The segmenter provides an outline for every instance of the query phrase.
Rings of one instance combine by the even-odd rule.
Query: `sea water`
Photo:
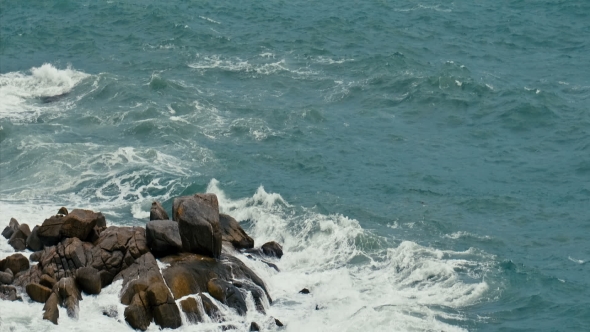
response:
[[[62,207],[101,210],[110,225],[143,226],[148,221],[151,202],[158,199],[169,212],[174,197],[208,191],[218,195],[221,210],[237,219],[258,245],[274,240],[283,244],[285,255],[275,262],[280,272],[239,255],[266,282],[273,300],[266,317],[252,310],[243,318],[226,309],[229,323],[246,332],[254,320],[266,331],[277,330],[270,316],[280,319],[290,331],[590,331],[590,4],[586,1],[528,0],[488,1],[270,1],[260,2],[186,1],[1,1],[0,10],[0,230],[13,218],[34,227]],[[0,331],[129,331],[118,296],[121,285],[115,282],[98,296],[83,296],[78,319],[70,319],[62,308],[58,327],[42,319],[42,304],[32,302],[23,292],[23,302],[0,302]],[[221,323],[182,326],[181,331],[221,331]],[[0,242],[0,259],[15,252],[3,238]],[[103,311],[116,312],[115,317],[103,316]],[[297,293],[307,287],[311,295]]]

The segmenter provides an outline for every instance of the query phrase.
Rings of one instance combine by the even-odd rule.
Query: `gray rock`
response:
[[[88,294],[100,294],[102,286],[101,285],[101,279],[98,271],[91,267],[81,267],[76,272],[76,281],[82,291]]]
[[[39,226],[35,226],[28,237],[26,241],[26,246],[31,250],[36,252],[41,250],[44,248],[43,244],[39,238],[38,235]]]
[[[137,329],[144,331],[148,328],[151,322],[153,317],[150,310],[147,306],[147,296],[145,291],[140,291],[134,295],[129,305],[125,308],[124,315],[125,319],[132,328]]]
[[[247,307],[244,296],[236,286],[229,282],[218,278],[214,278],[208,281],[207,287],[209,294],[222,303],[223,303],[234,309],[241,315],[245,315],[247,311]]]
[[[62,226],[64,222],[64,216],[52,216],[44,221],[38,230],[37,235],[38,237],[45,247],[53,246],[57,244],[61,240],[61,236],[60,231]]]
[[[148,246],[155,257],[162,257],[168,255],[177,253],[182,250],[182,243],[179,231],[179,223],[171,220],[152,220],[146,224],[146,238]]]
[[[154,201],[151,206],[150,213],[150,220],[169,220],[168,214],[166,212],[160,203],[156,201]]]
[[[274,241],[272,241],[264,244],[261,248],[264,255],[272,257],[281,258],[283,254],[282,247],[280,244]]]
[[[222,234],[222,240],[229,242],[237,249],[248,249],[254,247],[254,240],[246,233],[235,219],[228,215],[224,214],[219,214],[219,218]]]
[[[4,300],[11,301],[21,300],[20,296],[18,296],[17,290],[15,286],[9,285],[0,285],[0,299]]]
[[[3,235],[6,239],[10,239],[10,238],[14,232],[18,229],[19,225],[18,221],[16,219],[12,218],[11,219],[8,226],[6,226],[2,233],[2,237]]]
[[[54,287],[57,291],[58,297],[61,301],[61,305],[66,308],[68,316],[72,318],[78,318],[79,306],[79,302],[82,298],[80,291],[77,286],[73,278],[69,277],[60,279]]]
[[[7,268],[4,272],[0,272],[0,284],[5,284],[7,285],[12,283],[14,279],[14,275],[11,270]]]
[[[217,197],[213,194],[196,194],[194,195],[175,198],[173,205],[173,219],[178,222],[183,251],[207,255],[219,259],[221,252],[222,240],[219,219],[219,211]]]
[[[21,224],[15,232],[13,233],[8,242],[16,251],[22,251],[26,249],[26,241],[29,236],[31,233],[29,226],[26,224]]]

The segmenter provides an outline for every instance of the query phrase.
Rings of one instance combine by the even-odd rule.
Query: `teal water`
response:
[[[258,239],[279,239],[292,254],[281,263],[284,275],[267,275],[278,299],[276,309],[291,331],[371,330],[590,331],[590,4],[585,1],[463,1],[450,3],[427,1],[267,1],[263,3],[155,1],[51,2],[0,2],[0,227],[12,217],[35,225],[62,206],[101,209],[111,224],[145,224],[151,201],[157,199],[170,209],[172,197],[209,190],[223,197],[222,208],[238,217]],[[37,317],[30,320],[0,302],[1,325],[45,330],[51,328]],[[280,278],[296,286],[317,288],[315,299],[327,308],[314,313]]]

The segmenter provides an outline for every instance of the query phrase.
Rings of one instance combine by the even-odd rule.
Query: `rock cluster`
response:
[[[129,227],[107,226],[103,213],[87,210],[75,209],[70,212],[64,207],[31,231],[28,225],[12,219],[2,234],[17,251],[32,250],[31,261],[39,262],[31,266],[28,259],[18,252],[0,261],[0,299],[12,301],[21,299],[17,293],[24,291],[32,301],[44,303],[43,318],[57,324],[59,319],[58,305],[66,308],[67,315],[74,318],[78,317],[79,305],[83,294],[96,295],[105,287],[118,280],[123,281],[119,301],[126,306],[124,317],[128,324],[135,329],[146,330],[153,321],[161,328],[177,328],[182,325],[181,315],[185,315],[187,323],[194,324],[205,321],[205,315],[216,321],[224,321],[218,303],[226,305],[242,316],[249,310],[245,300],[251,295],[257,311],[264,313],[272,300],[263,281],[240,260],[231,255],[237,251],[222,249],[224,243],[238,250],[247,249],[253,255],[279,258],[283,255],[281,246],[274,241],[254,250],[254,240],[246,234],[235,219],[219,212],[217,197],[213,194],[197,194],[173,199],[172,221],[160,203],[154,201],[150,213],[150,220],[145,227]],[[156,257],[166,266],[161,270]],[[106,316],[117,316],[106,311]]]

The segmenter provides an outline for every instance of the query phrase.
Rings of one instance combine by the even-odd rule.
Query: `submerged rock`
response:
[[[9,285],[0,285],[0,299],[4,300],[11,301],[21,300],[20,296],[18,296],[17,290],[15,286]]]
[[[219,211],[217,197],[213,194],[196,194],[194,195],[175,198],[173,204],[173,219],[179,223],[179,228],[183,251],[206,255],[216,258],[220,258],[222,242],[219,218]]]

